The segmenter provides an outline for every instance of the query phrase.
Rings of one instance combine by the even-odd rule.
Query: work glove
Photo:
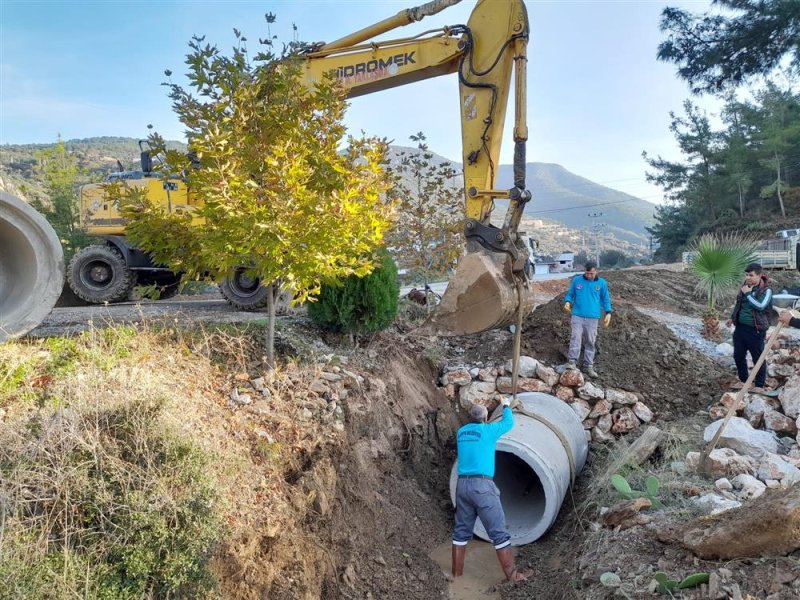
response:
[[[571,313],[572,309],[572,305],[570,302],[566,302],[564,305],[564,309],[567,313]]]
[[[606,313],[603,319],[603,324],[606,328],[610,325],[611,319],[611,313]]]
[[[503,396],[500,401],[501,405],[505,407],[509,407],[511,404],[511,400],[510,396]]]

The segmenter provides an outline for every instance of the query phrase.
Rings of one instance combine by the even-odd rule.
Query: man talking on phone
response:
[[[769,314],[772,304],[772,290],[768,287],[767,277],[760,264],[752,263],[745,268],[745,280],[737,296],[736,301],[731,317],[727,322],[728,326],[735,326],[733,337],[734,355],[739,381],[733,386],[735,390],[743,387],[748,377],[747,353],[749,352],[754,365],[764,350],[766,333],[769,326]],[[755,385],[752,391],[756,393],[764,392],[767,372],[766,360],[756,374]]]

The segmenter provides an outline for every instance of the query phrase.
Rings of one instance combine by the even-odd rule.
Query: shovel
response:
[[[747,379],[743,386],[738,392],[734,400],[724,418],[722,423],[704,452],[701,457],[699,468],[699,472],[706,475],[710,475],[709,455],[712,452],[731,418],[735,413],[743,397],[749,390],[758,372],[765,361],[768,353],[777,339],[784,325],[780,320],[768,339],[761,354],[751,370]]]

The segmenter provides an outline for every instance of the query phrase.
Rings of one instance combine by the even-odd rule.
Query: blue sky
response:
[[[226,49],[232,47],[234,26],[254,41],[266,34],[265,12],[276,12],[279,22],[271,28],[283,40],[290,39],[292,22],[299,26],[298,38],[307,41],[330,41],[420,3],[424,0],[240,0],[170,1],[0,0],[0,143],[48,143],[59,134],[66,139],[106,135],[145,137],[148,123],[168,139],[183,139],[182,127],[173,114],[163,83],[165,68],[181,75],[190,37],[195,33]],[[642,150],[672,158],[680,157],[668,129],[670,109],[678,112],[690,92],[675,76],[673,66],[655,61],[660,13],[665,5],[680,6],[699,13],[709,8],[710,0],[526,1],[532,28],[528,54],[528,161],[556,162],[578,175],[657,203],[661,191],[645,182]],[[408,136],[423,130],[432,150],[456,162],[461,159],[457,80],[453,75],[353,99],[346,119],[351,131],[384,136],[409,146]],[[439,26],[466,23],[474,2],[467,0],[432,17],[382,37],[399,37]],[[511,162],[510,116],[501,161]],[[717,105],[711,100],[701,100],[712,112]]]

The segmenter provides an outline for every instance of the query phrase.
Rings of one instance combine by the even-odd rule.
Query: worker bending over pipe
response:
[[[488,412],[485,406],[474,404],[469,409],[470,422],[459,429],[457,434],[458,478],[455,497],[456,510],[452,549],[452,576],[457,577],[463,575],[466,545],[472,538],[476,520],[479,517],[495,547],[498,558],[504,574],[509,581],[516,582],[525,580],[532,575],[532,571],[521,571],[517,570],[511,547],[511,537],[506,528],[504,511],[500,499],[500,492],[494,482],[496,444],[499,438],[513,428],[514,421],[509,398],[504,397],[501,402],[503,406],[502,420],[488,423]]]

